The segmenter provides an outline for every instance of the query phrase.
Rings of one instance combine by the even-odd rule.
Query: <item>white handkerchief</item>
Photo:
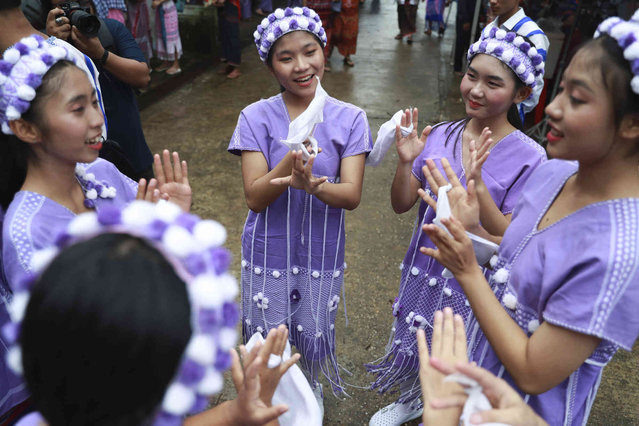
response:
[[[290,123],[287,138],[280,141],[288,146],[290,150],[302,150],[304,162],[308,160],[310,156],[318,153],[318,142],[312,135],[316,125],[323,122],[323,111],[328,95],[322,87],[318,76],[317,79],[317,85],[314,97],[307,109]]]
[[[376,166],[380,164],[390,147],[394,143],[395,137],[396,126],[400,125],[402,136],[407,137],[414,129],[412,121],[408,127],[401,126],[401,117],[404,112],[400,110],[393,115],[391,119],[380,126],[375,143],[372,150],[369,154],[366,161],[366,165]],[[411,110],[411,119],[412,117],[412,108]]]
[[[493,408],[488,399],[483,393],[482,385],[480,385],[474,380],[461,373],[453,373],[444,378],[445,383],[452,381],[463,385],[468,397],[463,408],[462,414],[460,418],[461,422],[464,426],[471,426],[470,418],[473,414],[484,411],[489,410]],[[482,426],[507,426],[507,425],[500,423],[483,423]]]
[[[498,251],[499,247],[497,244],[471,233],[466,232],[472,243],[477,261],[480,266],[482,266],[489,262],[491,257]],[[452,184],[448,184],[439,188],[437,196],[437,207],[436,216],[432,222],[450,235],[451,235],[447,228],[441,222],[442,219],[451,217],[452,214],[447,194],[452,188]],[[453,274],[445,268],[441,275],[445,278],[453,278]]]

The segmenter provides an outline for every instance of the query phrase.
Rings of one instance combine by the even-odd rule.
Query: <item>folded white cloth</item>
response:
[[[287,412],[278,417],[279,424],[282,426],[293,426],[297,425],[312,426],[321,426],[322,422],[322,416],[319,405],[311,388],[303,373],[298,365],[293,365],[281,378],[273,396],[272,401],[274,405],[281,404],[285,404],[289,407]],[[267,364],[270,369],[287,360],[291,357],[291,347],[288,341],[285,350],[281,357],[275,355],[271,355]],[[247,352],[258,342],[264,342],[264,339],[260,333],[255,333],[249,340],[246,345]]]
[[[366,161],[366,165],[376,166],[379,165],[385,156],[388,150],[395,140],[396,125],[400,125],[400,129],[403,137],[408,136],[414,129],[412,121],[408,127],[401,126],[401,117],[404,112],[400,110],[393,115],[392,118],[381,126],[378,132],[376,140],[372,150],[369,154]],[[412,109],[411,111],[411,118],[412,116]]]
[[[489,410],[493,408],[488,399],[483,393],[482,386],[473,379],[461,373],[454,373],[447,376],[444,380],[446,383],[452,381],[461,384],[468,396],[466,401],[460,418],[461,422],[464,426],[471,426],[470,418],[473,414],[484,411]],[[502,423],[483,423],[482,426],[508,426]]]
[[[314,97],[307,109],[290,123],[287,138],[280,141],[288,146],[290,150],[302,150],[304,162],[309,159],[311,155],[318,153],[318,142],[312,135],[316,125],[323,122],[323,111],[328,95],[322,87],[318,76],[317,79],[317,86]]]

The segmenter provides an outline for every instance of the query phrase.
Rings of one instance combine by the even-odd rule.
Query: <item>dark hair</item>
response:
[[[595,57],[598,64],[592,68],[599,69],[604,86],[611,96],[613,105],[614,121],[617,128],[626,114],[639,113],[639,96],[632,89],[630,85],[633,75],[629,62],[625,59],[623,51],[615,39],[606,34],[600,37],[587,42],[577,51],[583,51],[592,54],[598,54]]]
[[[92,239],[69,247],[57,256],[34,286],[25,314],[20,337],[25,378],[35,406],[51,426],[64,425],[137,425],[151,421],[175,372],[191,334],[189,299],[185,284],[176,274],[169,262],[145,240],[125,234],[102,234]]]
[[[0,11],[7,10],[15,9],[20,7],[22,1],[18,0],[0,0]]]
[[[5,211],[13,199],[15,193],[19,191],[25,180],[27,171],[27,161],[30,150],[29,145],[20,140],[14,135],[7,135],[0,133],[0,205]],[[44,76],[41,84],[36,91],[36,95],[29,108],[21,117],[25,120],[31,122],[42,128],[46,127],[43,111],[44,102],[61,87],[63,71],[67,68],[74,65],[71,61],[61,60],[52,66]]]

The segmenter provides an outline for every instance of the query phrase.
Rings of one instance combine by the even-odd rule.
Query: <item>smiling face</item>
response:
[[[492,56],[484,54],[478,54],[471,61],[460,85],[461,94],[465,103],[467,116],[481,120],[494,119],[501,115],[505,117],[512,103],[519,100],[516,96],[520,90],[516,90],[514,76],[512,72],[504,66],[502,62]]]
[[[324,71],[324,54],[321,46],[316,37],[306,31],[293,31],[281,37],[274,45],[271,52],[272,58],[271,71],[285,91],[287,96],[295,98],[301,101],[310,101],[314,96],[317,85],[317,77],[322,78]]]
[[[102,133],[103,117],[99,107],[95,91],[84,72],[75,66],[68,66],[46,84],[55,85],[53,92],[40,107],[38,129],[40,136],[39,140],[33,145],[33,149],[52,159],[72,164],[79,162],[91,162],[95,160],[102,145]]]
[[[574,57],[564,73],[560,87],[560,91],[550,104],[545,109],[548,119],[550,130],[547,136],[548,143],[547,150],[552,157],[579,161],[583,163],[589,163],[601,160],[611,153],[617,131],[614,118],[614,112],[612,96],[606,88],[596,58],[592,55],[597,55],[596,49],[582,49]]]

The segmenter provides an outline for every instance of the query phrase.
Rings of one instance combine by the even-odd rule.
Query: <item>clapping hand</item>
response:
[[[400,163],[412,163],[423,150],[428,136],[431,130],[431,126],[427,126],[422,132],[421,137],[417,137],[418,119],[418,108],[413,108],[411,117],[411,111],[407,109],[401,117],[401,127],[408,127],[412,122],[413,126],[413,131],[407,136],[403,136],[400,129],[400,125],[396,125],[395,140]]]
[[[476,188],[483,184],[482,175],[481,173],[482,167],[490,153],[490,149],[493,144],[492,133],[488,127],[485,127],[482,132],[479,138],[479,141],[471,140],[469,145],[470,161],[469,171],[467,175],[467,181],[474,180]]]
[[[464,188],[446,158],[442,158],[441,163],[444,169],[447,179],[443,177],[433,160],[427,159],[422,171],[428,183],[432,193],[437,194],[440,188],[450,183],[453,187],[446,193],[450,204],[452,216],[456,218],[462,223],[465,228],[471,232],[479,227],[479,219],[480,211],[474,181],[470,180],[468,184],[468,191]],[[425,202],[436,211],[436,202],[427,192],[420,188],[417,192]]]
[[[312,195],[319,191],[323,183],[327,181],[327,176],[317,178],[313,176],[312,169],[316,156],[312,155],[306,163],[304,163],[302,153],[301,151],[292,151],[293,167],[290,176],[272,179],[271,184],[283,186],[289,186],[298,189],[302,189]]]
[[[465,329],[461,316],[453,314],[452,309],[447,307],[443,312],[437,311],[434,316],[430,355],[426,344],[425,333],[421,329],[417,331],[417,340],[420,363],[419,374],[423,397],[425,404],[423,419],[425,425],[446,424],[457,424],[461,412],[457,406],[451,404],[452,409],[445,411],[428,410],[427,403],[435,398],[454,397],[456,401],[462,398],[465,400],[465,394],[461,386],[455,382],[443,382],[445,374],[430,364],[437,364],[447,366],[462,362],[468,363]]]
[[[168,150],[164,150],[161,158],[159,154],[154,155],[153,169],[158,183],[158,188],[163,198],[176,204],[181,207],[183,211],[188,212],[190,209],[192,201],[192,192],[188,178],[188,169],[186,161],[181,161],[177,152],[170,154]]]

